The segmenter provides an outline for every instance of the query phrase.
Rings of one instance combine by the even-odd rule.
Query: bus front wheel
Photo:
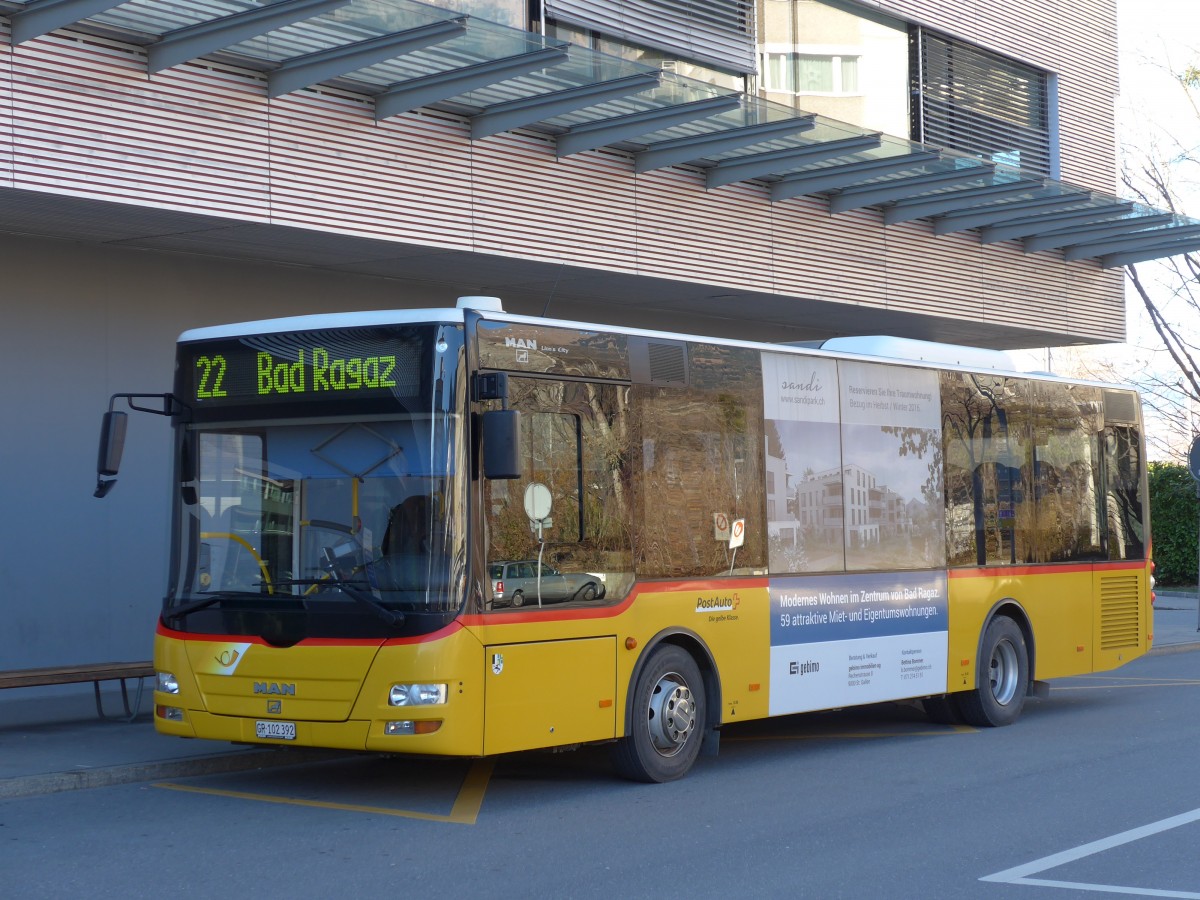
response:
[[[613,755],[614,766],[621,775],[636,781],[660,783],[679,779],[689,771],[700,750],[706,718],[706,703],[702,676],[693,658],[679,646],[663,645],[654,651],[637,678],[632,701],[632,724],[630,733],[617,742]]]
[[[1015,721],[1022,711],[1029,683],[1029,656],[1023,632],[1016,622],[1006,616],[996,616],[985,629],[980,655],[976,689],[956,695],[959,711],[967,724],[979,727],[995,727],[1008,725]]]

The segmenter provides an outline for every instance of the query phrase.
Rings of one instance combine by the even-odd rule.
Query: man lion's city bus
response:
[[[465,757],[608,742],[619,773],[658,783],[682,777],[728,723],[886,701],[919,700],[934,721],[1007,726],[1050,679],[1112,669],[1148,652],[1152,637],[1148,504],[1139,398],[1132,390],[1014,371],[1006,354],[896,339],[839,339],[811,347],[708,339],[505,314],[495,298],[462,298],[457,308],[307,316],[188,331],[180,337],[173,393],[114,396],[101,438],[99,496],[111,488],[126,428],[115,401],[170,416],[174,426],[173,518],[169,584],[156,634],[154,722],[161,733],[225,741]]]

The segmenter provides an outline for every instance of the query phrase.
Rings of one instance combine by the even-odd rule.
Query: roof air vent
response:
[[[488,296],[464,296],[457,299],[456,308],[460,310],[470,309],[482,312],[503,312],[503,310],[501,298]]]

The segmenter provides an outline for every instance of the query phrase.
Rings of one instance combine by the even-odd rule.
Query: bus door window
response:
[[[519,603],[536,602],[538,549],[542,550],[543,576],[572,587],[555,592],[554,600],[585,601],[623,598],[632,584],[632,573],[629,525],[629,411],[624,401],[629,389],[623,385],[514,376],[509,381],[509,406],[521,411],[521,446],[525,472],[520,479],[485,481],[489,572],[493,572],[491,609],[513,608],[513,592],[520,590]],[[540,523],[542,546],[538,539],[538,527],[525,512],[523,498],[527,487],[535,483],[546,485],[552,496],[551,516]]]

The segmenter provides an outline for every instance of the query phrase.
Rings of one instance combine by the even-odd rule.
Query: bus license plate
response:
[[[262,739],[296,740],[296,726],[294,722],[276,721],[261,721],[256,721],[256,737]]]

